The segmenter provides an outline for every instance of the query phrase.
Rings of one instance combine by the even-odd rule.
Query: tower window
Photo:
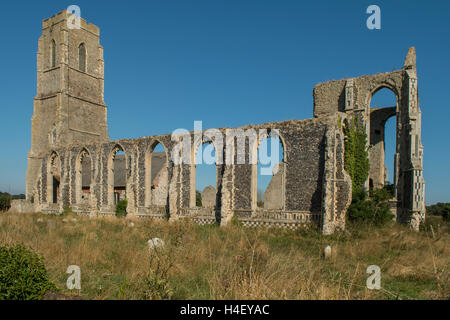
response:
[[[86,72],[86,49],[84,43],[81,43],[79,46],[79,70],[83,72]]]
[[[56,65],[56,45],[55,40],[53,40],[51,41],[51,45],[50,52],[51,50],[50,57],[50,62],[51,68],[54,68]]]

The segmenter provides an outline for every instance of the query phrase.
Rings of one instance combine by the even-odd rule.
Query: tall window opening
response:
[[[85,148],[80,153],[77,160],[76,167],[76,175],[75,179],[76,183],[76,204],[88,204],[90,195],[91,175],[92,174],[91,169],[91,157],[89,153]]]
[[[167,206],[168,188],[168,160],[166,151],[163,145],[157,141],[150,147],[149,154],[147,155],[146,188],[146,205],[148,206],[152,205],[157,206]]]
[[[55,40],[53,40],[51,41],[50,54],[50,62],[51,68],[54,68],[56,65],[56,44]]]
[[[216,152],[214,144],[210,141],[202,143],[198,148],[195,157],[195,186],[196,194],[195,203],[196,207],[213,208],[216,206],[216,201],[217,185],[216,181],[217,177],[216,172]]]
[[[256,203],[257,207],[267,209],[283,209],[284,205],[285,174],[284,149],[279,135],[275,132],[268,132],[267,136],[260,137],[260,140],[258,148],[257,175],[257,186]]]
[[[86,50],[84,42],[79,45],[79,54],[78,52],[79,60],[79,70],[83,72],[86,72]]]
[[[126,156],[121,146],[117,145],[112,151],[109,158],[108,163],[109,172],[108,173],[108,205],[116,205],[118,201],[126,199]]]
[[[60,199],[59,198],[60,191],[61,171],[61,164],[59,156],[55,153],[52,153],[50,157],[48,162],[47,173],[47,192],[48,202],[53,203],[59,203]]]
[[[378,189],[387,186],[390,188],[395,188],[395,172],[394,161],[396,152],[397,119],[396,115],[397,105],[397,98],[393,91],[387,88],[381,88],[373,94],[370,104],[371,108],[370,113],[370,174],[371,188]]]
[[[53,176],[53,196],[52,202],[55,203],[55,204],[59,202],[59,195],[60,181],[57,177]]]

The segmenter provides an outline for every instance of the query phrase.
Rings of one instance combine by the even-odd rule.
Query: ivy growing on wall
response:
[[[350,176],[352,181],[353,190],[356,191],[360,190],[363,186],[369,175],[369,171],[370,167],[368,150],[367,145],[367,135],[364,126],[358,118],[352,117],[349,122],[347,118],[344,122],[345,148],[344,159],[344,165],[345,169]]]
[[[382,225],[392,221],[393,216],[390,211],[387,201],[393,196],[387,189],[373,190],[369,196],[363,186],[369,175],[370,164],[369,159],[369,155],[367,145],[367,134],[364,126],[358,118],[353,117],[345,120],[343,129],[345,137],[344,167],[351,177],[353,189],[352,196],[352,202],[348,210],[348,217],[350,221],[357,222],[365,222],[377,225]]]

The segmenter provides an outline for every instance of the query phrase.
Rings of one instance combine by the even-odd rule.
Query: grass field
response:
[[[136,220],[112,218],[91,219],[70,214],[63,216],[51,216],[40,214],[14,214],[0,213],[0,245],[25,244],[43,256],[51,281],[56,284],[62,294],[79,296],[83,299],[450,299],[449,271],[450,259],[450,225],[441,221],[439,217],[431,217],[420,232],[413,232],[408,227],[395,224],[380,228],[358,225],[349,226],[346,232],[325,237],[312,227],[296,231],[276,229],[250,229],[241,227],[237,222],[225,227],[195,225],[186,221],[170,223],[164,221]],[[369,265],[378,265],[381,269],[381,290],[366,289],[366,270]],[[81,290],[67,290],[66,283],[69,276],[66,272],[69,265],[78,265],[81,270]],[[149,250],[147,241],[155,237],[163,238],[165,247]],[[323,253],[327,244],[332,247],[332,258],[325,259]]]

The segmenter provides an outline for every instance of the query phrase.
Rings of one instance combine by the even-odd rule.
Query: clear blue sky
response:
[[[112,139],[141,137],[148,135],[170,133],[177,128],[193,129],[193,120],[202,120],[204,128],[233,127],[251,123],[310,118],[313,110],[312,89],[317,82],[401,69],[408,47],[415,46],[417,53],[420,104],[423,112],[423,139],[427,203],[450,201],[449,138],[450,109],[449,105],[450,37],[450,1],[444,1],[277,1],[249,0],[205,1],[55,1],[3,1],[0,5],[1,48],[0,53],[0,93],[2,150],[0,160],[0,191],[24,192],[27,155],[30,145],[30,122],[36,90],[36,54],[42,21],[72,4],[80,5],[83,17],[100,27],[105,61],[105,100],[108,106],[109,135]],[[367,30],[365,9],[373,3],[381,7],[381,30]]]

